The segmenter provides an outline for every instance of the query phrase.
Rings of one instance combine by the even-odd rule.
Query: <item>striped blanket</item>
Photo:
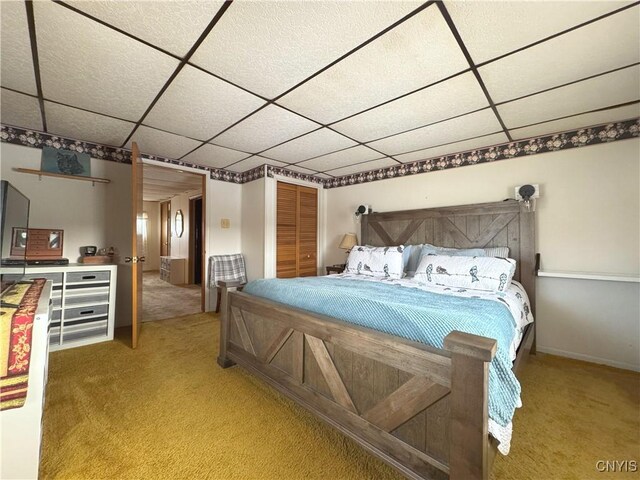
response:
[[[26,401],[28,385],[33,325],[39,299],[46,281],[45,279],[35,279],[31,282],[14,284],[2,297],[2,304],[0,308],[0,410],[22,407]]]

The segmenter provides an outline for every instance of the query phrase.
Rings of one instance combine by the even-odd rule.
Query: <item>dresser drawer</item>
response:
[[[71,272],[67,273],[67,288],[78,286],[76,285],[68,285],[71,283],[75,284],[90,283],[108,283],[110,280],[110,271],[83,271],[81,272]]]
[[[63,276],[62,272],[58,272],[36,273],[29,273],[27,269],[27,272],[25,272],[24,279],[44,278],[48,280],[51,280],[54,286],[62,284]]]
[[[64,326],[75,324],[95,322],[103,320],[107,320],[109,306],[105,304],[101,305],[96,305],[84,307],[70,308],[66,308],[64,312]]]

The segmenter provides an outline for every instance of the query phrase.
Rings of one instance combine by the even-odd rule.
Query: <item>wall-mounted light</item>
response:
[[[360,205],[357,209],[355,213],[356,218],[357,217],[368,214],[372,212],[370,205]]]
[[[535,199],[539,197],[539,185],[535,184],[526,184],[524,185],[518,186],[515,188],[516,192],[516,199],[523,203],[527,211],[535,211]]]

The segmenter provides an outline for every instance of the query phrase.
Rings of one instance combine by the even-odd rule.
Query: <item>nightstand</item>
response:
[[[328,275],[332,273],[338,274],[343,273],[344,270],[346,265],[344,264],[337,264],[339,265],[334,265],[326,266],[326,274]]]

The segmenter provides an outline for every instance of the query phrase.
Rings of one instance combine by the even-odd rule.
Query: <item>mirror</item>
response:
[[[177,237],[181,237],[183,235],[184,229],[184,223],[183,214],[181,209],[178,209],[175,215],[175,232]]]

